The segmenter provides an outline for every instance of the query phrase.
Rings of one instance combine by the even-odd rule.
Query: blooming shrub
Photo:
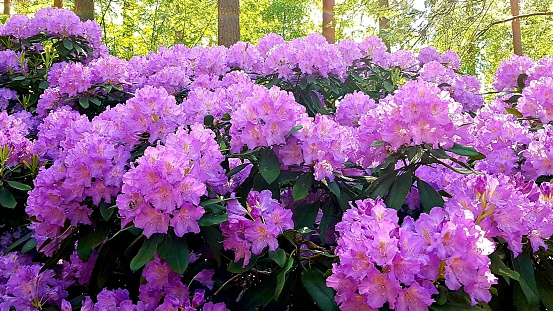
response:
[[[465,310],[550,309],[553,289],[551,238],[553,231],[551,71],[552,57],[538,61],[516,56],[503,62],[496,74],[497,98],[484,103],[477,78],[459,73],[460,59],[454,52],[423,48],[419,54],[401,50],[390,54],[381,40],[372,36],[359,43],[345,40],[335,45],[314,34],[287,42],[277,35],[267,35],[255,45],[240,42],[228,48],[175,46],[125,61],[105,54],[99,26],[93,22],[81,23],[71,11],[44,9],[33,18],[14,16],[0,30],[0,273],[0,310],[349,310]]]

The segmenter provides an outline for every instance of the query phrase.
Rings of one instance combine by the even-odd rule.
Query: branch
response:
[[[490,24],[476,35],[476,38],[478,38],[484,34],[486,32],[493,26],[502,23],[508,22],[513,20],[518,19],[535,16],[549,16],[553,15],[553,12],[539,12],[535,13],[525,14],[514,16],[510,18],[494,22]]]

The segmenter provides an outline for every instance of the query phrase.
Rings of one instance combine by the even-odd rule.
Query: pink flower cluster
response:
[[[335,299],[342,310],[376,310],[387,303],[389,308],[401,311],[406,310],[426,310],[434,302],[433,295],[437,294],[436,283],[445,280],[445,285],[452,290],[463,289],[471,298],[473,306],[478,301],[488,301],[492,298],[489,289],[497,280],[489,269],[490,261],[487,255],[491,254],[495,248],[493,241],[486,239],[482,230],[469,215],[451,214],[438,207],[432,209],[429,214],[423,214],[416,221],[406,216],[401,227],[395,210],[387,208],[381,200],[366,199],[355,203],[344,215],[341,222],[336,225],[336,230],[340,235],[335,253],[340,257],[340,263],[333,265],[333,273],[327,280],[327,286],[334,288],[337,292]]]
[[[523,151],[523,155],[526,160],[522,167],[523,174],[529,178],[533,179],[543,175],[550,176],[548,175],[553,175],[553,151],[551,147],[553,143],[553,125],[544,125],[544,127],[536,132],[532,140],[528,144],[527,149]]]
[[[5,36],[12,36],[18,39],[25,39],[43,33],[61,38],[72,36],[79,36],[86,39],[94,50],[101,48],[102,36],[102,31],[99,24],[94,21],[81,22],[77,15],[70,10],[64,9],[45,8],[38,11],[32,19],[24,15],[13,15],[7,20],[5,24],[0,27],[0,35]]]
[[[208,185],[220,186],[228,181],[220,164],[224,159],[214,138],[216,134],[199,124],[191,125],[190,131],[184,128],[179,128],[176,133],[168,135],[165,144],[147,148],[144,153],[123,177],[123,184],[121,193],[117,198],[117,203],[122,220],[122,227],[131,222],[137,227],[144,229],[144,235],[149,237],[154,233],[167,233],[170,224],[177,236],[182,236],[186,233],[191,232],[198,233],[200,229],[198,223],[205,211],[199,204],[201,197],[207,194]]]
[[[537,118],[543,123],[548,123],[553,121],[553,77],[542,77],[539,79],[530,81],[528,86],[523,89],[522,94],[522,98],[519,99],[517,107],[524,117]]]
[[[26,161],[29,161],[32,154],[33,143],[26,137],[28,134],[28,126],[16,115],[9,115],[4,111],[0,111],[0,150],[5,149],[8,158],[2,160],[7,167],[13,167]]]
[[[169,310],[189,310],[218,311],[228,311],[224,303],[205,302],[205,290],[196,290],[191,300],[188,287],[181,282],[181,276],[171,270],[165,261],[156,256],[153,261],[148,262],[143,271],[142,276],[147,282],[140,286],[139,304],[143,304],[143,308],[134,310],[156,311]]]
[[[486,238],[500,237],[506,241],[516,257],[522,252],[524,238],[528,238],[534,251],[538,251],[540,247],[547,248],[543,240],[553,236],[553,203],[550,199],[551,194],[548,187],[541,189],[532,181],[528,182],[518,175],[512,176],[499,174],[495,176],[485,175],[473,175],[466,177],[450,176],[449,182],[444,189],[454,197],[446,201],[445,208],[450,214],[465,214],[469,213],[476,223],[484,230]]]
[[[377,139],[390,145],[393,152],[403,146],[411,146],[426,143],[432,144],[436,148],[440,146],[450,146],[459,134],[459,126],[463,124],[462,105],[450,98],[448,93],[441,90],[434,84],[420,80],[410,81],[403,85],[393,94],[380,101],[378,107],[363,117],[360,122],[370,126]]]
[[[239,153],[244,145],[247,145],[249,149],[253,150],[257,147],[265,147],[284,144],[287,135],[294,126],[301,125],[308,122],[309,119],[305,111],[305,107],[297,103],[294,98],[293,94],[282,91],[277,87],[273,87],[270,89],[260,86],[254,88],[250,97],[246,97],[241,105],[232,114],[232,125],[230,131],[231,139],[231,151],[235,153]]]
[[[251,191],[247,197],[246,207],[242,206],[237,200],[228,200],[227,209],[229,216],[228,220],[222,223],[220,227],[224,236],[223,247],[228,250],[233,250],[235,253],[235,263],[242,259],[244,268],[250,261],[252,253],[259,256],[267,246],[269,251],[275,251],[278,247],[277,236],[286,230],[293,229],[294,225],[291,211],[283,208],[277,200],[272,199],[272,193],[268,190],[264,190],[260,192]]]

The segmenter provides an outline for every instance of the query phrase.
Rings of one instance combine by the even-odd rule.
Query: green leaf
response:
[[[496,251],[489,255],[489,257],[491,261],[490,270],[496,275],[500,275],[505,278],[506,282],[510,285],[510,279],[514,279],[514,280],[518,281],[520,277],[519,273],[509,268],[504,262],[497,251]]]
[[[281,268],[285,265],[287,256],[286,252],[280,248],[279,248],[275,251],[271,251],[268,253],[270,258],[278,264]]]
[[[417,188],[419,192],[420,199],[425,213],[429,213],[432,208],[437,207],[444,207],[444,201],[441,195],[430,185],[421,179],[417,178]]]
[[[466,156],[476,160],[479,159],[484,159],[485,157],[484,155],[472,147],[460,145],[455,143],[454,146],[446,150],[462,156]]]
[[[293,210],[293,216],[295,227],[295,229],[299,229],[304,227],[313,228],[319,209],[319,203],[315,203],[311,204],[305,203],[300,205]]]
[[[313,174],[311,173],[307,173],[299,176],[294,184],[292,191],[292,194],[295,202],[303,199],[307,197],[309,192],[309,190],[313,184]]]
[[[274,296],[275,300],[277,300],[281,293],[284,287],[284,285],[286,281],[286,276],[288,272],[292,267],[294,262],[294,260],[292,257],[288,257],[282,270],[278,273],[276,282],[277,280]]]
[[[167,235],[167,236],[163,242],[158,246],[157,251],[159,257],[166,260],[170,268],[175,272],[180,275],[184,273],[188,266],[190,253],[186,238],[177,236],[172,232]]]
[[[102,217],[105,221],[108,221],[112,216],[115,210],[116,206],[117,205],[108,206],[108,204],[101,204],[100,207],[100,213]]]
[[[375,140],[377,141],[374,141],[371,143],[371,147],[372,146],[376,147],[381,146],[385,144],[385,142],[383,141]]]
[[[390,188],[389,194],[387,196],[385,200],[386,206],[393,208],[397,210],[401,208],[406,198],[410,191],[413,184],[413,170],[409,169],[401,175],[397,176],[394,182]]]
[[[24,243],[30,239],[31,239],[34,233],[34,231],[31,231],[24,236],[20,238],[7,247],[4,251],[4,254],[7,254],[23,243]]]
[[[335,293],[334,289],[330,288],[326,286],[326,280],[322,272],[314,267],[303,270],[301,274],[301,279],[304,286],[307,291],[313,300],[322,311],[339,311],[338,307],[334,300]]]
[[[529,254],[524,252],[512,260],[513,264],[514,270],[518,272],[520,276],[519,280],[519,284],[523,294],[528,304],[528,308],[532,309],[539,304],[540,299],[537,287],[533,264]]]
[[[23,246],[20,252],[24,254],[32,250],[36,247],[38,243],[36,239],[34,238],[32,238],[26,242]]]
[[[220,231],[214,227],[200,227],[200,231],[203,238],[206,242],[211,250],[211,254],[217,262],[220,267],[221,264],[221,253],[224,251],[222,245],[224,239]]]
[[[251,165],[251,163],[246,163],[239,165],[234,168],[228,172],[226,174],[227,177],[230,177],[236,174],[241,171],[249,165]]]
[[[204,125],[208,127],[214,126],[213,125],[214,121],[214,117],[211,115],[206,115],[204,118]]]
[[[242,259],[237,262],[231,261],[227,267],[227,271],[231,272],[232,273],[242,273],[247,271],[251,269],[256,263],[259,257],[258,255],[253,254],[248,264],[249,265],[243,266],[244,260]]]
[[[286,136],[286,138],[290,137],[292,134],[299,130],[303,128],[303,126],[301,125],[297,125],[295,126],[290,130]]]
[[[89,108],[89,97],[82,97],[77,101],[79,101],[79,105],[83,108],[85,109]]]
[[[542,304],[544,305],[547,310],[553,310],[553,283],[547,279],[545,275],[540,273],[536,274],[537,287],[541,300]]]
[[[522,113],[518,110],[514,108],[506,107],[505,109],[508,113],[513,115],[518,118],[522,118],[523,117]]]
[[[278,159],[273,150],[269,149],[265,149],[267,150],[262,151],[260,155],[259,164],[259,171],[261,175],[264,179],[269,185],[273,183],[280,175],[280,164]]]
[[[97,106],[101,106],[102,103],[101,102],[98,98],[94,97],[90,97],[89,100],[91,102],[95,105]]]
[[[100,245],[106,238],[110,231],[109,227],[104,225],[105,226],[98,226],[94,228],[87,227],[83,227],[80,231],[80,235],[78,239],[77,248],[77,253],[80,259],[87,262],[93,249]]]
[[[525,81],[528,76],[529,75],[522,73],[524,74],[520,74],[517,78],[517,86],[521,89],[523,89],[525,86]]]
[[[199,219],[198,223],[200,226],[205,227],[214,225],[219,224],[227,220],[228,220],[228,214],[214,215],[205,214]]]
[[[69,39],[66,38],[65,40],[64,38],[62,42],[64,47],[68,50],[72,50],[73,48],[73,42]]]
[[[388,81],[384,81],[383,84],[383,85],[385,89],[388,93],[392,93],[394,89],[394,88],[393,84]]]
[[[163,240],[164,236],[161,234],[153,234],[150,238],[145,240],[142,246],[139,250],[137,254],[132,260],[130,264],[130,267],[133,272],[141,268],[148,262],[153,259],[155,253],[158,246]]]
[[[375,199],[378,197],[383,198],[386,194],[394,182],[398,171],[393,169],[393,166],[389,169],[384,171],[384,173],[374,181],[371,185],[368,190],[369,196],[370,198]]]
[[[9,190],[5,188],[1,188],[0,191],[0,205],[1,205],[7,208],[13,209],[16,207],[17,203],[14,197]]]
[[[49,83],[46,81],[42,81],[41,83],[40,81],[39,88],[42,89],[43,89],[43,90],[48,88],[49,87]]]
[[[327,182],[326,178],[324,181],[323,179],[323,183],[325,183],[330,191],[337,197],[339,198],[341,195],[341,191],[339,186],[335,180],[331,182]]]
[[[27,191],[32,189],[31,185],[30,187],[29,185],[14,181],[7,181],[8,185],[12,187],[13,188],[24,191]]]

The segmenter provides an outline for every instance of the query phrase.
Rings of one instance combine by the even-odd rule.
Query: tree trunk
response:
[[[74,0],[74,10],[75,14],[79,17],[81,21],[94,20],[94,0]]]
[[[218,0],[218,44],[228,47],[240,40],[239,12],[239,0]]]
[[[61,8],[59,9],[63,8],[63,0],[54,0],[54,7],[57,8]]]
[[[513,46],[514,54],[519,55],[523,55],[522,48],[521,35],[520,20],[516,19],[512,21],[513,44]],[[510,4],[511,14],[513,16],[518,16],[519,14],[519,0],[510,0]]]
[[[335,0],[323,0],[323,14],[322,35],[326,38],[327,42],[332,44],[335,43],[335,27],[334,12]]]
[[[379,37],[383,40],[387,47],[388,51],[390,51],[390,40],[388,32],[389,26],[389,21],[388,17],[380,16],[378,20],[379,28]],[[379,6],[381,11],[387,11],[389,7],[389,0],[379,0]]]
[[[11,15],[10,6],[11,8],[11,0],[4,0],[4,9],[3,14],[7,15]]]

